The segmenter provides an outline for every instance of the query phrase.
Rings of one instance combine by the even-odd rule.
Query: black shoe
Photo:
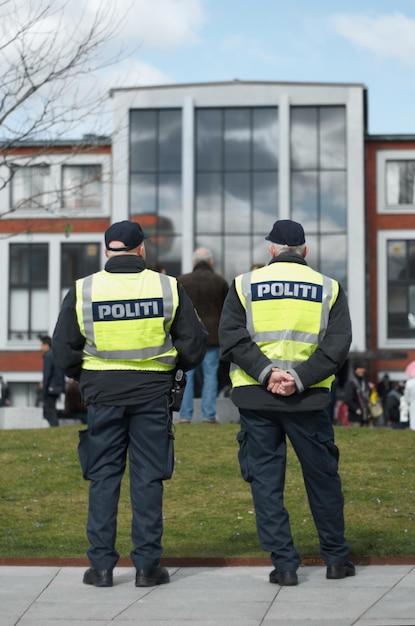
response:
[[[273,570],[269,576],[269,582],[272,583],[278,584],[281,586],[293,586],[298,585],[298,579],[296,571],[288,571],[278,572],[277,570]]]
[[[158,568],[144,569],[140,569],[136,571],[136,578],[135,587],[149,587],[158,585],[162,584],[166,584],[170,582],[169,574],[166,568],[162,567],[156,567]]]
[[[346,577],[353,576],[355,575],[355,568],[354,564],[349,561],[343,564],[331,565],[327,565],[326,579],[342,579]]]
[[[109,587],[113,586],[113,571],[110,569],[104,569],[102,570],[98,569],[90,568],[85,571],[83,579],[83,584],[93,585],[97,587]]]

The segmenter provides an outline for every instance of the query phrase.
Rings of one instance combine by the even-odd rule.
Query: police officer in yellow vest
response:
[[[237,277],[232,284],[223,308],[219,331],[222,358],[231,362],[232,400],[240,410],[239,459],[242,477],[250,483],[255,507],[258,536],[263,549],[268,551],[275,569],[270,574],[270,582],[282,585],[297,585],[300,556],[293,542],[288,514],[283,499],[286,464],[286,437],[290,440],[301,464],[309,503],[319,536],[321,554],[325,560],[327,579],[344,578],[355,574],[355,567],[349,560],[349,546],[344,536],[343,498],[338,468],[339,453],[334,441],[334,432],[326,409],[330,400],[330,389],[334,376],[346,360],[351,342],[351,324],[346,296],[340,284],[312,269],[305,260],[307,249],[303,227],[292,220],[276,221],[268,237],[271,262],[264,267]]]
[[[183,288],[170,276],[146,269],[144,240],[148,237],[137,222],[123,221],[111,225],[105,233],[107,263],[104,270],[78,280],[65,297],[53,336],[53,352],[56,362],[68,376],[79,381],[84,401],[88,406],[88,429],[81,434],[79,453],[84,477],[90,481],[87,533],[90,544],[88,555],[91,566],[84,574],[83,583],[102,587],[113,586],[113,568],[120,557],[115,548],[117,511],[121,482],[126,466],[127,452],[129,459],[133,549],[130,556],[136,569],[136,587],[147,587],[169,582],[169,572],[160,565],[162,529],[162,503],[163,481],[171,477],[173,470],[173,439],[170,400],[175,372],[180,368],[185,371],[200,365],[206,351],[207,334]]]

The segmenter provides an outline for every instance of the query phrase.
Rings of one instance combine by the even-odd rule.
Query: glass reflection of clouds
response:
[[[278,218],[278,177],[277,172],[254,172],[253,177],[253,232],[260,233],[264,230],[270,229],[270,225]]]
[[[176,110],[160,111],[158,143],[159,142],[158,166],[161,171],[177,172],[181,171],[182,138],[181,125],[181,112]]]
[[[316,231],[318,226],[318,197],[317,172],[292,172],[291,179],[291,195],[292,219],[301,223],[306,231],[309,230]]]
[[[164,174],[159,176],[159,188],[158,211],[159,215],[169,219],[174,224],[174,231],[180,233],[182,229],[182,196],[181,177],[174,174]]]
[[[347,256],[346,252],[347,248],[347,240],[346,235],[332,235],[328,236],[322,236],[320,240],[320,248],[321,262],[320,271],[325,274],[335,279],[342,284],[345,289],[347,288],[347,271],[346,260]]]
[[[313,107],[293,107],[291,110],[291,166],[293,170],[312,169],[317,169],[317,147],[318,143],[317,128],[317,109]]]
[[[325,107],[319,109],[320,123],[319,143],[320,155],[320,167],[323,169],[346,169],[346,129],[345,112],[344,107]]]
[[[250,169],[250,149],[251,139],[249,110],[245,109],[224,109],[224,164],[225,170],[244,170],[246,171]]]
[[[278,167],[278,148],[279,144],[278,140],[279,134],[278,118],[276,109],[254,109],[253,114],[253,170],[267,169],[276,170]]]
[[[197,232],[217,232],[222,230],[222,221],[221,217],[222,213],[222,177],[220,173],[199,173],[196,180],[196,208],[195,223]]]
[[[320,231],[325,232],[346,231],[346,215],[347,211],[346,202],[346,177],[345,172],[321,172],[320,176],[321,204]]]
[[[130,211],[131,215],[139,213],[154,213],[156,210],[156,194],[157,190],[156,181],[156,176],[152,174],[145,175],[141,174],[131,174],[130,195]]]
[[[131,111],[130,116],[130,171],[137,172],[143,172],[154,171],[156,168],[156,135],[157,115],[156,111]]]
[[[198,110],[196,118],[196,169],[199,171],[216,171],[222,169],[222,111],[217,108],[212,110]]]
[[[292,107],[291,112],[291,218],[303,224],[310,249],[308,259],[311,266],[337,279],[345,286],[347,277],[346,248],[347,234],[346,161],[346,124],[344,107]]]
[[[243,236],[241,235],[236,237],[228,236],[224,237],[224,250],[226,273],[227,280],[233,280],[234,277],[238,275],[249,271],[252,263],[251,264],[250,252],[251,240],[250,236]]]
[[[292,107],[291,112],[291,165],[293,170],[314,169],[344,169],[346,165],[346,127],[344,107]]]
[[[196,210],[195,221],[197,238],[205,240],[210,234],[217,233],[220,239],[215,240],[224,250],[224,260],[227,277],[232,277],[236,271],[245,271],[252,263],[254,233],[266,234],[278,215],[278,111],[277,107],[246,108],[200,109],[196,111]],[[238,253],[241,245],[240,236],[248,237],[245,252]],[[244,270],[237,270],[243,266]]]
[[[225,232],[237,232],[246,233],[250,231],[251,223],[251,218],[250,185],[249,180],[245,173],[237,173],[233,174],[225,174],[225,181],[224,207],[225,215]]]

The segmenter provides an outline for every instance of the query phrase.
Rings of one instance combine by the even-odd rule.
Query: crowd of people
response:
[[[415,376],[404,379],[394,379],[386,372],[376,384],[367,378],[367,366],[364,360],[358,359],[353,362],[351,374],[342,389],[337,386],[334,392],[334,409],[331,417],[334,423],[341,426],[356,427],[384,427],[394,429],[415,428]],[[412,423],[410,417],[412,405],[413,416]]]

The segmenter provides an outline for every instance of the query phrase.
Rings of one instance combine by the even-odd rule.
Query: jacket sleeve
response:
[[[64,299],[52,337],[52,347],[54,359],[57,366],[61,368],[68,377],[78,380],[81,373],[81,369],[83,357],[83,349],[85,342],[85,337],[81,334],[76,314],[75,306],[76,300],[74,286],[68,292]]]
[[[177,367],[186,371],[197,367],[202,361],[206,353],[208,337],[208,333],[196,312],[192,303],[183,286],[178,283],[179,303],[175,318],[170,329],[173,343],[178,353],[178,360]]]
[[[245,309],[240,301],[235,288],[235,281],[233,281],[225,299],[219,326],[219,337],[221,353],[221,357],[226,361],[232,362],[238,365],[250,376],[262,384],[266,381],[272,368],[272,361],[266,356],[252,339],[247,329]]]

